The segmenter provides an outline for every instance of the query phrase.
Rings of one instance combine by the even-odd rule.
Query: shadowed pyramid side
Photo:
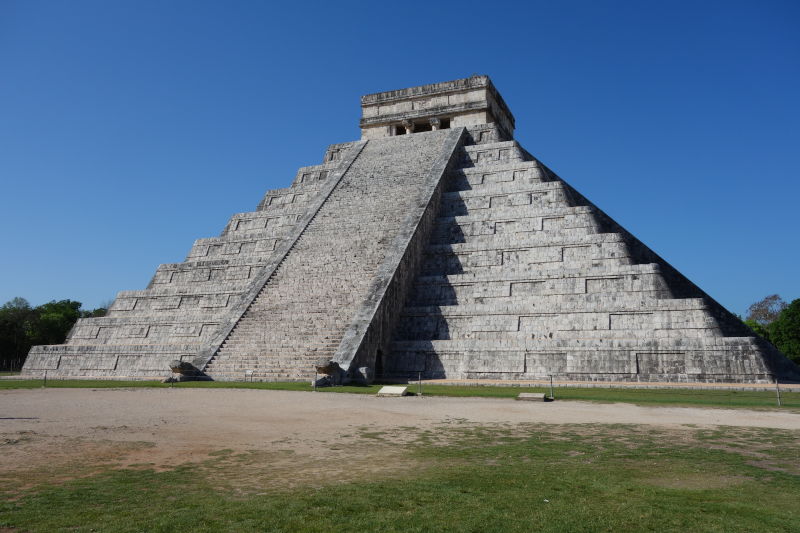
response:
[[[470,128],[475,145],[463,147],[462,166],[448,175],[449,192],[445,194],[422,269],[395,332],[391,352],[382,365],[387,377],[531,379],[552,375],[576,380],[691,381],[770,381],[775,378],[800,379],[799,369],[767,343],[753,334],[745,325],[513,141],[494,142],[503,132],[482,141],[479,128]]]

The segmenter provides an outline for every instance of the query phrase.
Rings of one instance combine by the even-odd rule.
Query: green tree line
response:
[[[0,370],[18,370],[22,365],[32,345],[55,344],[63,343],[68,333],[78,318],[105,316],[107,309],[103,307],[91,310],[83,310],[81,302],[69,300],[52,301],[33,308],[25,298],[16,297],[2,305],[0,309]]]
[[[773,294],[751,305],[748,309],[747,317],[744,322],[757,334],[769,341],[785,355],[794,362],[800,364],[800,299],[796,299],[788,304],[777,294]]]

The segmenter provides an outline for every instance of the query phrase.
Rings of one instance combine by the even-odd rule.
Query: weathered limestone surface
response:
[[[362,138],[369,139],[444,127],[460,127],[484,125],[490,123],[505,136],[510,137],[514,130],[514,118],[504,101],[487,76],[473,76],[468,78],[416,87],[378,93],[363,96],[361,100],[362,108]]]
[[[800,378],[800,370],[686,278],[513,141],[514,117],[486,75],[464,79],[362,96],[361,141],[329,146],[320,165],[300,168],[290,187],[268,191],[254,212],[235,214],[219,236],[196,240],[184,262],[160,265],[146,290],[120,292],[106,317],[79,320],[64,345],[33,347],[22,372],[26,375],[132,378],[161,378],[177,365],[218,380],[307,380],[317,367],[339,367],[351,378],[396,377],[526,379],[554,376],[582,380],[760,381]]]
[[[456,147],[451,141],[453,129],[369,141],[329,197],[241,318],[207,366],[207,374],[216,380],[241,379],[245,370],[252,370],[254,379],[299,379],[313,377],[316,363],[333,357],[359,307],[370,295],[370,287],[409,213],[418,208],[420,191],[429,179],[431,169],[442,156],[447,162]]]
[[[346,170],[347,154],[357,151],[363,143],[346,143],[330,146],[324,155],[324,164],[300,168],[290,188],[267,191],[256,211],[234,215],[219,237],[196,240],[183,263],[160,264],[147,289],[139,291],[121,291],[105,317],[79,320],[63,345],[33,347],[22,370],[25,375],[76,376],[131,378],[162,377],[168,372],[171,360],[193,361],[229,319],[260,275],[303,219],[337,178]]]
[[[550,375],[572,379],[603,380],[767,381],[776,376],[797,376],[797,369],[768,344],[757,338],[738,320],[511,140],[463,147],[460,168],[450,172],[438,219],[423,264],[395,333],[392,348],[383,365],[387,376],[514,379],[542,378]]]

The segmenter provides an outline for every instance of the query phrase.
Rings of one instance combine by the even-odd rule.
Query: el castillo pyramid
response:
[[[183,262],[160,265],[146,290],[120,292],[106,317],[79,320],[63,345],[33,347],[22,375],[59,377],[164,378],[180,360],[183,373],[214,380],[309,380],[318,366],[334,360],[347,379],[458,378],[531,379],[552,375],[562,379],[632,381],[754,382],[800,378],[797,367],[520,146],[514,139],[515,119],[488,77],[475,76],[464,79],[362,96],[361,140],[328,146],[321,164],[300,168],[290,187],[267,191],[255,211],[235,214],[218,237],[198,239]]]

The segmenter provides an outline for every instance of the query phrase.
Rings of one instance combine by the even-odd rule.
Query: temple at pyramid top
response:
[[[361,97],[362,117],[360,122],[363,139],[367,139],[443,129],[473,126],[483,124],[495,124],[504,138],[513,138],[515,120],[508,107],[488,76],[477,75],[467,78],[366,95]]]

